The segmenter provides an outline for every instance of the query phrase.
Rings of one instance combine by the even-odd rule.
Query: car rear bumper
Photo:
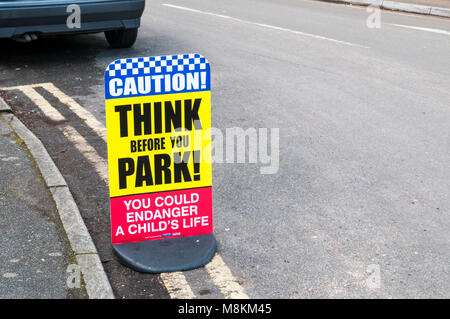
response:
[[[145,0],[59,0],[28,0],[8,1],[0,0],[0,38],[6,38],[24,34],[25,33],[36,33],[40,35],[83,33],[98,32],[117,29],[136,28],[140,26],[140,18],[143,12],[145,5]],[[67,7],[72,4],[77,4],[80,8],[80,28],[70,28],[67,23],[67,20],[72,11],[67,12]]]

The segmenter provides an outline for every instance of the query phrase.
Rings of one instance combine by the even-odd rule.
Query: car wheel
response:
[[[130,48],[135,43],[137,36],[138,31],[137,27],[132,29],[124,29],[108,31],[105,31],[105,36],[109,44],[112,48]]]

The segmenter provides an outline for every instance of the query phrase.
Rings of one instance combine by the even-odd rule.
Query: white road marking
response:
[[[450,35],[450,32],[445,30],[430,28],[421,27],[405,25],[400,24],[386,23],[386,24],[399,27],[417,30],[422,31],[429,32],[446,35]]]
[[[47,117],[54,121],[64,121],[65,117],[52,106],[51,106],[49,102],[32,87],[30,86],[25,86],[20,90],[36,104]]]
[[[62,126],[61,130],[65,136],[79,151],[90,163],[94,168],[106,185],[109,185],[108,166],[107,161],[101,157],[98,153],[73,127],[69,126]]]
[[[160,278],[161,278],[172,300],[173,299],[193,299],[196,297],[189,285],[183,273],[181,272],[173,272],[169,273],[164,273],[160,274]]]
[[[106,141],[106,128],[94,116],[75,101],[60,90],[52,83],[43,83],[5,88],[0,88],[4,90],[20,90],[34,102],[48,118],[54,121],[66,121],[65,117],[40,94],[34,89],[37,87],[42,87],[52,94],[71,109],[75,114],[85,121],[87,125],[103,139]],[[247,299],[249,298],[233,276],[230,270],[219,255],[217,253],[212,261],[208,264],[205,267],[212,280],[226,298],[238,298]],[[62,125],[57,127],[91,164],[102,179],[108,184],[108,178],[107,163],[89,143],[71,125]],[[182,272],[172,272],[159,274],[172,299],[192,299],[196,297]]]
[[[91,164],[102,179],[108,186],[108,178],[107,163],[89,143],[72,127],[68,125],[58,126],[58,128],[64,135],[79,151]],[[65,117],[55,108],[40,94],[32,87],[29,86],[21,88],[22,92],[32,100],[47,117],[54,121],[66,121]]]
[[[35,92],[34,88],[39,87],[43,88],[57,98],[60,102],[64,104],[74,113],[81,119],[84,120],[88,127],[90,127],[100,137],[106,142],[107,140],[106,127],[99,121],[88,111],[73,99],[64,93],[60,90],[52,83],[48,82],[49,83],[39,83],[35,84],[12,87],[1,89],[8,90],[20,90],[27,94],[34,103],[36,98],[39,103],[45,103],[49,104],[44,98],[43,102],[39,97],[36,97],[33,91]]]
[[[212,261],[205,266],[206,269],[215,284],[227,299],[250,299],[245,293],[243,288],[237,281],[232,274],[230,269],[228,268],[218,253],[213,257]]]
[[[19,275],[16,273],[4,273],[3,276],[5,278],[15,278]]]
[[[331,38],[314,34],[304,32],[290,29],[276,26],[267,24],[254,22],[233,17],[199,10],[170,4],[161,4],[164,6],[176,9],[197,13],[221,18],[231,20],[237,22],[253,25],[257,26],[276,30],[290,33],[307,37],[311,37],[317,39],[324,40],[345,45],[362,48],[369,49],[370,47],[358,44]]]
[[[68,106],[71,111],[77,115],[80,119],[84,120],[87,125],[100,137],[106,142],[107,140],[106,127],[99,121],[88,111],[75,101],[75,100],[68,96],[60,90],[52,83],[44,83],[40,85],[60,100],[60,102]]]

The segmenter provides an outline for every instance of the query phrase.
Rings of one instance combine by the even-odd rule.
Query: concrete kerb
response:
[[[394,1],[382,0],[318,0],[320,1],[341,3],[359,5],[364,6],[368,6],[373,5],[384,9],[412,13],[430,15],[444,17],[450,17],[450,8],[445,8],[423,5],[407,3]]]
[[[1,98],[0,99],[0,112],[10,112],[8,113],[12,112],[12,111],[9,105]]]
[[[409,12],[423,14],[429,15],[431,11],[431,6],[419,5],[415,4],[405,3],[393,1],[383,1],[382,5],[381,3],[381,8],[397,11]]]
[[[56,166],[40,140],[11,112],[11,109],[0,96],[0,114],[9,124],[14,131],[24,142],[37,164],[46,184],[50,191],[55,202],[60,218],[81,271],[88,295],[90,299],[114,299],[114,295],[110,284],[102,265],[97,251],[90,235],[84,223],[78,208],[69,189],[65,180]]]
[[[430,13],[430,15],[440,16],[442,17],[446,17],[450,18],[450,9],[437,7],[432,7]]]

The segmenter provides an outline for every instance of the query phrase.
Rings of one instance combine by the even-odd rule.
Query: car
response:
[[[21,42],[28,42],[43,37],[58,35],[81,34],[104,32],[109,45],[114,48],[129,48],[135,43],[145,5],[145,0],[0,0],[0,38],[11,38]]]

